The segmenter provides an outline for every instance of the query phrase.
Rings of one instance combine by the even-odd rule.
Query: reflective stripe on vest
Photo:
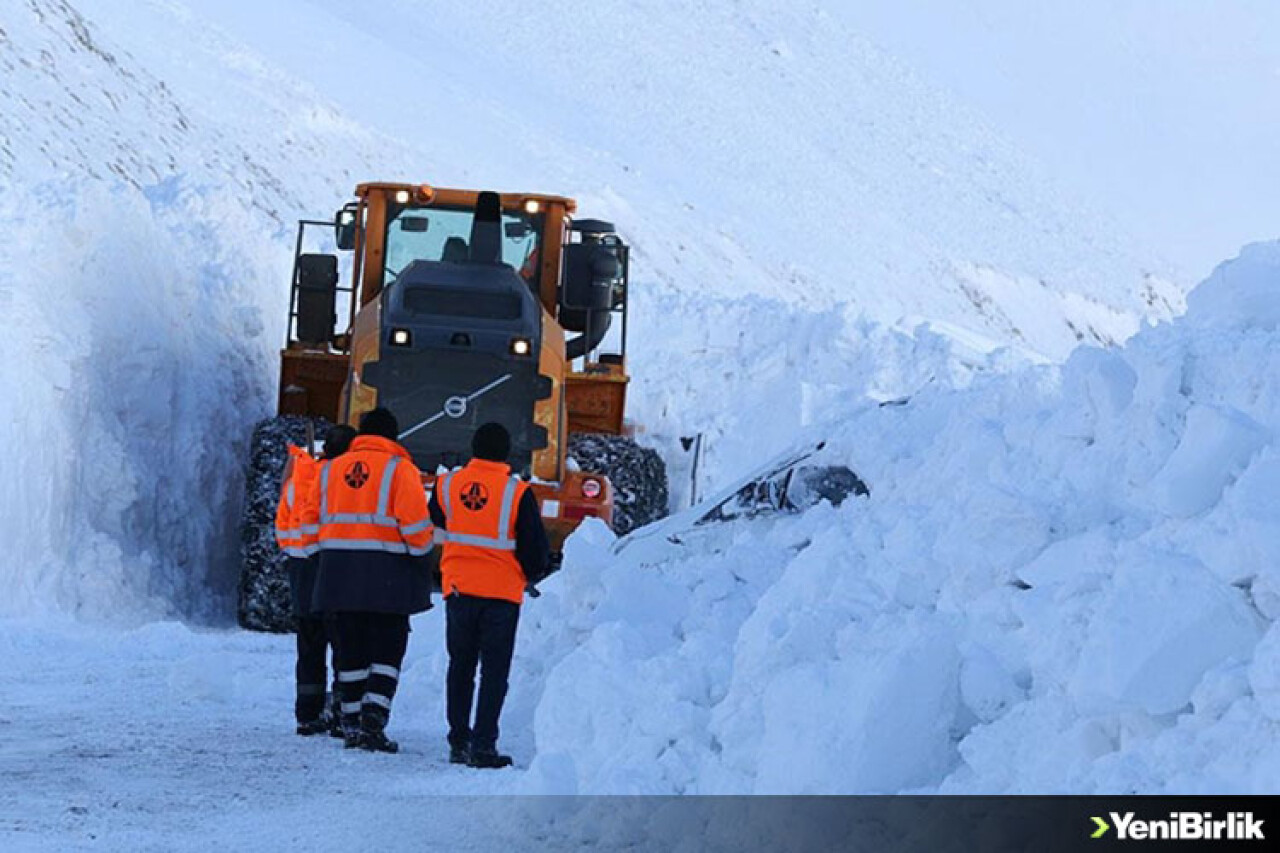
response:
[[[501,502],[497,538],[480,535],[455,533],[444,531],[441,541],[447,544],[465,545],[489,548],[504,551],[514,551],[516,547],[515,540],[509,535],[512,513],[518,486],[521,480],[516,476],[512,475],[505,486]],[[448,489],[452,478],[451,474],[445,476],[445,509],[446,519],[452,519],[451,498]]]
[[[450,485],[454,472],[451,471],[442,477],[438,491],[442,496],[442,507],[446,518],[452,518],[452,508],[450,490]]]
[[[302,529],[296,526],[285,528],[277,526],[275,532],[276,540],[281,552],[290,557],[305,557],[301,544]],[[299,470],[296,465],[285,485],[281,509],[277,511],[277,524],[280,524],[282,512],[289,524],[297,524],[295,500],[296,491],[295,480],[298,475]]]

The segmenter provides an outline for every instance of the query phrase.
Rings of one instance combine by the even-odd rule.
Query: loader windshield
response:
[[[388,220],[383,285],[389,285],[402,270],[414,261],[421,260],[466,263],[470,257],[469,242],[474,212],[470,209],[434,207],[405,207]],[[530,285],[534,283],[542,229],[542,215],[503,211],[502,216],[501,258],[503,262],[521,274]]]

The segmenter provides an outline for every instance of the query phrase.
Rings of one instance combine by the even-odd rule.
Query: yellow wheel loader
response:
[[[585,518],[598,517],[622,533],[666,514],[667,484],[662,459],[629,439],[624,414],[629,378],[626,369],[629,248],[609,222],[577,218],[575,201],[561,196],[447,189],[422,184],[364,183],[331,220],[302,220],[298,227],[287,339],[281,354],[278,416],[258,425],[253,438],[242,529],[244,558],[239,613],[242,626],[263,630],[288,630],[291,624],[283,560],[272,539],[271,523],[288,445],[332,422],[356,425],[362,413],[381,405],[399,418],[401,437],[431,489],[437,474],[467,462],[472,432],[486,421],[502,422],[512,436],[511,468],[531,482],[555,550]],[[333,252],[303,251],[318,233]]]

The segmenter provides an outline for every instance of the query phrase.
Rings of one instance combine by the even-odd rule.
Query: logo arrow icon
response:
[[[1097,827],[1090,837],[1096,839],[1104,835],[1110,828],[1108,824],[1104,819],[1094,816],[1092,819]]]

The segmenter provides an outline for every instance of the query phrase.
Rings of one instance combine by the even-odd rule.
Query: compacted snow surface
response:
[[[814,8],[781,15],[763,1],[644,16],[627,4],[550,3],[536,19],[501,19],[489,2],[454,6],[432,23],[415,3],[381,3],[375,21],[323,0],[273,3],[280,28],[253,27],[238,3],[198,14],[179,2],[2,0],[0,111],[0,304],[10,339],[0,370],[5,399],[0,527],[8,548],[0,607],[0,842],[6,848],[274,846],[425,839],[460,846],[526,841],[517,813],[469,832],[446,820],[440,794],[1272,791],[1280,769],[1280,459],[1280,244],[1251,245],[1187,296],[1148,268],[1110,225],[1068,202],[978,120]],[[569,541],[564,568],[524,610],[503,736],[517,768],[483,775],[444,764],[442,613],[417,617],[392,725],[403,754],[372,757],[292,735],[292,640],[232,628],[242,458],[253,421],[271,411],[294,218],[334,210],[357,180],[377,178],[551,190],[579,196],[585,214],[614,218],[635,245],[630,402],[643,439],[667,454],[675,509],[688,500],[690,469],[677,438],[702,433],[701,494],[807,437],[826,438],[825,459],[853,467],[872,493],[837,506],[618,543],[602,525],[588,523]],[[478,70],[473,58],[520,55],[573,23],[572,64]],[[447,30],[433,65],[413,49],[415,26]],[[701,52],[681,40],[700,29],[721,37]],[[448,134],[414,116],[450,116]],[[622,36],[645,49],[622,63]]]

